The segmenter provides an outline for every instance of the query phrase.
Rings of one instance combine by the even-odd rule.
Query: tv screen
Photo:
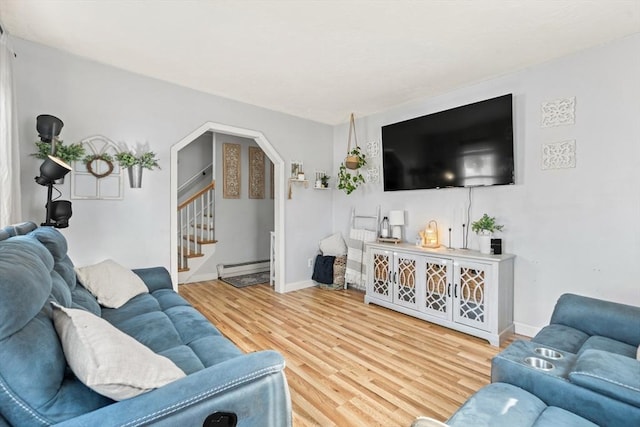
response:
[[[385,191],[514,184],[514,176],[512,95],[510,94],[388,125],[382,127],[383,168],[384,186]]]

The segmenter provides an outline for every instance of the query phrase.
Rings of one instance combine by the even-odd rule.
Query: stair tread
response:
[[[194,236],[195,235],[190,235],[186,236],[183,236],[183,239],[198,243],[199,244],[210,244],[217,243],[217,240],[215,239],[210,240],[206,239],[202,239]]]
[[[195,227],[207,230],[212,230],[216,227],[214,225],[204,224],[196,224]]]
[[[185,267],[181,268],[178,268],[178,272],[180,273],[181,272],[185,272],[190,270],[189,267]]]

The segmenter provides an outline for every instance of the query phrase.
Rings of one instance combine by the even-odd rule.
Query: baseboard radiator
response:
[[[232,277],[242,275],[262,272],[270,270],[270,260],[262,260],[260,261],[254,261],[241,263],[231,264],[218,264],[217,267],[218,273],[218,277],[221,278]]]

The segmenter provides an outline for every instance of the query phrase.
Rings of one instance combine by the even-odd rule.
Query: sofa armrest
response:
[[[228,412],[237,414],[238,426],[255,427],[261,426],[270,427],[292,426],[290,397],[284,371],[284,359],[278,352],[268,350],[242,355],[194,373],[158,389],[136,397],[118,402],[59,424],[62,427],[76,427],[92,425],[111,426],[139,426],[152,424],[156,426],[201,426],[209,415],[216,412]]]
[[[580,386],[635,406],[640,408],[640,361],[624,356],[600,350],[590,349],[581,354],[569,376],[571,382]]]
[[[172,285],[172,281],[169,272],[163,267],[153,267],[151,268],[136,269],[131,270],[140,277],[149,289],[149,293],[159,289],[173,289]]]

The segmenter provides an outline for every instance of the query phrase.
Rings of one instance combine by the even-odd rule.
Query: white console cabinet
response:
[[[365,303],[373,303],[412,316],[485,339],[495,346],[499,346],[502,339],[514,332],[513,317],[513,296],[514,256],[509,254],[495,255],[486,255],[470,250],[428,249],[406,244],[368,243],[366,247],[367,279]]]

